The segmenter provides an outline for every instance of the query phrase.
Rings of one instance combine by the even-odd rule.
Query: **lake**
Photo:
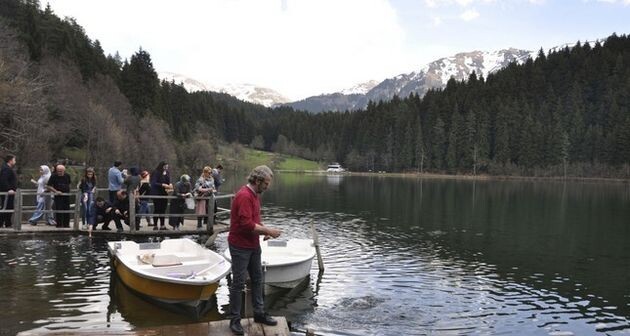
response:
[[[319,335],[462,335],[470,334],[545,335],[628,335],[630,331],[630,188],[628,183],[540,181],[485,181],[422,179],[413,177],[316,175],[278,173],[268,193],[263,194],[263,221],[284,230],[283,237],[310,238],[309,222],[317,226],[326,270],[320,277],[314,261],[310,282],[298,290],[267,293],[266,306],[271,315],[285,315],[297,331],[314,328]],[[104,240],[54,235],[45,236],[1,238],[0,247],[0,325],[7,331],[105,328],[122,329],[195,322],[187,316],[152,305],[131,293],[117,281],[111,281],[109,263]],[[200,321],[224,319],[228,301],[227,281],[223,280],[217,292],[215,305]],[[222,191],[235,190],[246,178],[230,176]],[[222,252],[227,246],[227,234],[221,234],[214,248]]]

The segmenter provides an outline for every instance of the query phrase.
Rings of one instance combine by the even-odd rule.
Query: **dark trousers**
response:
[[[70,200],[69,196],[55,196],[54,200],[54,204],[55,210],[70,210]],[[57,227],[69,227],[70,217],[70,213],[55,213],[56,223],[57,221]]]
[[[0,196],[0,208],[4,210],[10,210],[14,209],[14,196],[12,195],[2,195],[4,196]],[[0,227],[4,226],[7,227],[11,227],[12,225],[12,217],[13,213],[0,213]],[[5,202],[6,200],[6,208],[4,208]]]
[[[103,223],[102,228],[108,228],[109,224],[112,219],[110,215],[108,214],[103,215],[101,214],[97,214],[96,217],[94,229],[99,223]]]
[[[110,204],[114,204],[114,203],[117,199],[117,191],[115,191],[109,190],[109,200]]]
[[[166,213],[166,209],[168,204],[168,199],[153,199],[154,205],[154,214],[162,214]],[[160,221],[160,226],[164,226],[165,224],[165,217],[163,216],[158,216],[153,218],[153,222],[157,227],[157,219],[161,220]]]
[[[263,286],[261,256],[261,251],[260,247],[254,250],[250,249],[244,249],[236,247],[230,244],[229,246],[232,263],[232,280],[229,297],[230,305],[230,319],[241,319],[242,301],[242,293],[248,273],[251,281],[252,301],[253,310],[256,315],[264,313]]]

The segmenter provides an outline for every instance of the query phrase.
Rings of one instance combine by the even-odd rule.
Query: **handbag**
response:
[[[193,198],[191,197],[187,197],[186,199],[185,197],[185,202],[187,209],[191,210],[195,209],[195,203]]]

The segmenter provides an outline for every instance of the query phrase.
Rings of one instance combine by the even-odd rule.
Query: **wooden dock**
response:
[[[98,329],[44,332],[26,331],[16,334],[20,336],[51,335],[61,335],[74,336],[83,335],[132,336],[175,336],[179,335],[186,336],[206,336],[210,335],[217,336],[232,336],[233,334],[229,328],[229,320],[222,320],[220,321],[206,322],[181,325],[174,325],[146,328],[141,328],[134,330],[114,330],[106,328]],[[275,326],[268,326],[253,322],[253,318],[242,319],[242,325],[246,335],[251,336],[290,336],[290,331],[286,319],[281,316],[274,317],[279,323]]]

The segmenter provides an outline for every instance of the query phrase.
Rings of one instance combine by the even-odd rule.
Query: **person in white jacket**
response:
[[[36,199],[37,203],[36,210],[28,221],[32,225],[36,225],[39,220],[44,216],[46,220],[46,224],[52,226],[56,225],[53,214],[49,212],[47,213],[43,213],[43,210],[52,210],[52,196],[45,194],[46,189],[46,185],[51,175],[50,168],[46,165],[41,165],[39,170],[40,176],[38,180],[31,179],[31,182],[37,185],[37,197]]]

